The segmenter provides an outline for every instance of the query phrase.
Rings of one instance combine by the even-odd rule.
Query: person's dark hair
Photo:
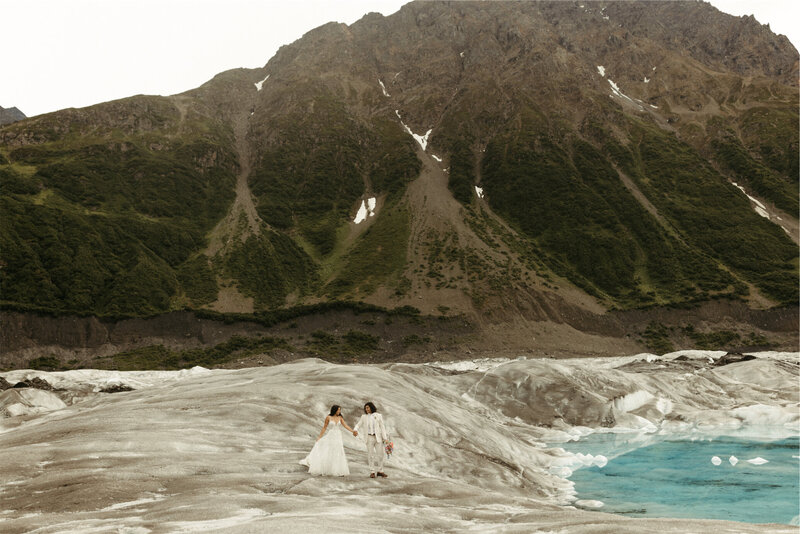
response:
[[[378,410],[372,402],[367,402],[364,406],[364,410],[366,414],[366,407],[369,406],[371,411],[371,413],[377,413]]]
[[[335,416],[337,411],[340,407],[339,405],[333,405],[331,408],[329,416]]]

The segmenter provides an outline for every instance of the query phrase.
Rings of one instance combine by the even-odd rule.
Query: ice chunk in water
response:
[[[760,457],[757,457],[752,459],[747,460],[748,463],[755,465],[762,465],[769,462],[765,459]]]
[[[738,458],[734,456],[730,456],[729,459],[730,464],[733,466],[735,466],[739,461],[739,459]]]
[[[711,459],[711,463],[716,466],[717,466],[721,465],[722,461],[718,456],[713,456]]]

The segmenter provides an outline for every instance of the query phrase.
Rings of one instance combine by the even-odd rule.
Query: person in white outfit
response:
[[[348,465],[343,446],[342,427],[356,435],[358,434],[347,425],[341,414],[341,409],[337,404],[331,407],[330,414],[325,418],[324,425],[310,453],[298,463],[307,467],[310,474],[329,476],[346,476],[350,474]]]
[[[384,459],[383,452],[383,442],[389,439],[385,428],[382,416],[377,410],[375,406],[372,402],[367,402],[364,407],[365,413],[354,427],[354,435],[358,435],[359,429],[366,434],[365,440],[366,444],[368,462],[370,473],[370,478],[381,477],[385,479],[388,475],[383,472]]]

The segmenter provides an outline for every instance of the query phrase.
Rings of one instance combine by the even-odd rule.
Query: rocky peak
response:
[[[13,123],[22,120],[26,118],[26,115],[19,110],[18,108],[14,107],[8,108],[4,108],[0,105],[0,126]]]

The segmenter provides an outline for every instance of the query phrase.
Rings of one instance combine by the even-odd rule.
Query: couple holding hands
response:
[[[383,419],[372,402],[367,402],[364,406],[364,413],[353,429],[348,426],[341,415],[341,408],[337,405],[332,406],[329,414],[325,419],[323,427],[317,440],[311,451],[306,458],[300,461],[301,465],[307,466],[310,474],[330,476],[345,476],[350,474],[346,457],[344,452],[341,427],[343,427],[355,436],[359,436],[359,431],[364,434],[363,438],[366,444],[368,464],[371,478],[388,476],[383,471],[384,456],[383,451],[385,443],[387,455],[391,453],[393,445],[389,442]]]

